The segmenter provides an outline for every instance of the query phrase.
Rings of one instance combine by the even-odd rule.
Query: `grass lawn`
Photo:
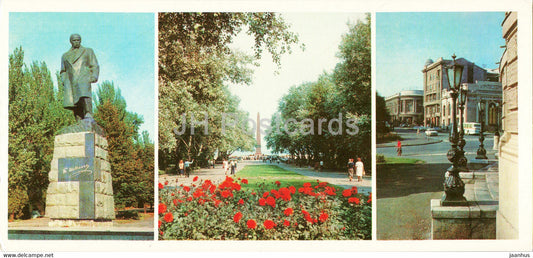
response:
[[[421,160],[410,158],[393,157],[389,157],[385,156],[385,163],[377,163],[380,164],[422,164],[426,162]]]
[[[253,165],[244,167],[243,169],[236,173],[236,177],[245,178],[248,180],[248,184],[242,184],[242,189],[260,189],[262,185],[268,188],[278,188],[275,183],[277,181],[281,182],[279,187],[287,187],[292,185],[297,188],[302,187],[304,183],[309,182],[314,186],[317,184],[316,180],[310,178],[296,173],[291,171],[286,170],[277,166],[271,165]],[[339,189],[344,189],[333,185],[329,185]]]

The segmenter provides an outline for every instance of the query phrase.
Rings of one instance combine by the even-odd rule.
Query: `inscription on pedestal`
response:
[[[79,219],[95,219],[95,178],[99,178],[99,164],[96,164],[94,153],[94,134],[88,133],[85,137],[85,157],[80,157],[58,158],[58,182],[79,182]]]

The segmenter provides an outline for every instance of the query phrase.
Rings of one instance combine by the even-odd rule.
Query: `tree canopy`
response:
[[[218,149],[223,158],[236,150],[252,150],[255,143],[253,136],[248,133],[248,114],[238,108],[239,99],[228,91],[228,83],[251,85],[254,62],[262,56],[264,48],[269,52],[274,63],[280,65],[280,56],[291,51],[291,46],[297,42],[297,35],[288,31],[288,26],[279,14],[271,13],[159,13],[159,165],[163,170],[169,164],[175,164],[181,159],[196,159],[200,165],[205,164]],[[254,37],[253,55],[249,55],[233,50],[229,46],[236,35],[243,30]],[[223,126],[225,119],[236,119],[237,126]]]

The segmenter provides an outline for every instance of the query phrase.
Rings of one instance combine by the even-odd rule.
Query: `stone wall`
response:
[[[109,162],[107,160],[107,140],[98,134],[92,132],[64,133],[55,137],[54,151],[49,178],[50,183],[47,190],[46,203],[46,216],[55,219],[81,219],[108,220],[115,219],[111,171]]]
[[[500,79],[502,83],[503,93],[502,128],[504,132],[501,136],[500,140],[499,151],[500,205],[497,214],[497,239],[518,239],[518,217],[519,212],[518,201],[518,152],[518,71],[517,42],[517,12],[507,12],[502,25],[502,33],[506,43],[506,49],[502,56],[500,63]]]

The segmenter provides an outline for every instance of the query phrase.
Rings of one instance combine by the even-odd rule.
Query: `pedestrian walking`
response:
[[[191,167],[190,165],[194,162],[194,158],[192,161],[187,161],[184,163],[185,171],[185,175],[188,179],[190,173]]]
[[[348,172],[349,180],[352,181],[354,172],[354,168],[355,166],[354,161],[353,159],[349,159],[348,162],[347,166],[348,168]]]
[[[225,175],[227,175],[228,169],[228,162],[225,158],[223,161],[223,168]]]
[[[231,166],[231,175],[234,175],[235,174],[236,162],[235,160],[232,160],[230,164]]]
[[[356,171],[356,175],[358,179],[358,182],[361,182],[362,180],[362,176],[365,175],[364,166],[363,161],[362,163],[361,158],[357,158],[357,162],[355,163]]]
[[[184,168],[185,168],[183,160],[180,160],[178,165],[179,171],[180,176],[183,176],[184,174]]]
[[[323,169],[324,163],[321,159],[320,163],[320,167],[319,171],[321,172]]]
[[[397,143],[397,156],[402,156],[402,145],[400,140],[398,140]]]

